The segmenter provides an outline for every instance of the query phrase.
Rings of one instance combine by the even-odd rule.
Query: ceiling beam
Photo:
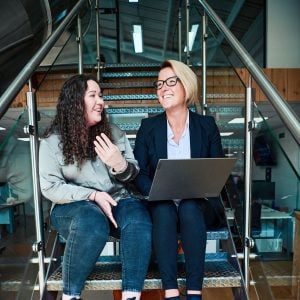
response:
[[[168,4],[168,11],[166,19],[166,23],[164,35],[163,50],[163,54],[162,52],[163,57],[165,57],[165,53],[167,48],[169,37],[170,39],[170,28],[171,20],[172,20],[174,16],[172,15],[174,3],[176,1],[169,1]]]
[[[228,28],[231,28],[232,25],[239,14],[239,13],[245,2],[245,0],[236,0],[232,8],[230,13],[227,18],[225,24]],[[220,32],[216,39],[213,38],[211,38],[215,40],[216,45],[214,49],[208,53],[207,61],[210,62],[213,60],[219,46],[222,42],[224,39],[224,35],[221,33]]]
[[[156,62],[160,62],[165,58],[173,59],[177,59],[177,54],[173,52],[170,51],[166,51],[162,52],[161,49],[150,47],[148,45],[148,47],[144,45],[144,52],[141,54],[135,54],[133,48],[133,44],[130,42],[122,41],[121,46],[121,53],[124,54],[136,55],[137,58],[142,57]],[[102,51],[108,50],[113,51],[117,50],[116,49],[116,43],[115,39],[105,37],[101,37],[101,45]],[[89,42],[89,46],[93,48],[93,42],[91,46],[91,42]],[[87,40],[90,41],[89,37]]]

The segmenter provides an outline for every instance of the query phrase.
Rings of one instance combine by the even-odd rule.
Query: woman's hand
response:
[[[95,150],[100,159],[107,165],[117,172],[120,172],[126,169],[127,163],[125,159],[116,145],[114,145],[104,133],[101,133],[101,136],[97,136],[95,142],[94,140]]]
[[[116,206],[117,204],[117,203],[108,193],[104,192],[100,192],[96,191],[95,194],[94,201],[100,206],[104,213],[116,228],[118,227],[117,224],[117,223],[114,218],[112,212],[112,206]]]

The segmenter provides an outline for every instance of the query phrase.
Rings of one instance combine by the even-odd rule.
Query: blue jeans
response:
[[[66,241],[64,256],[62,267],[63,283],[63,292],[68,295],[80,296],[86,280],[93,269],[97,260],[107,241],[110,233],[110,224],[100,207],[93,202],[89,201],[77,201],[68,204],[56,205],[51,212],[51,222],[54,227]],[[141,291],[143,286],[151,254],[151,243],[152,223],[146,206],[143,200],[132,198],[127,198],[119,201],[118,205],[113,208],[113,214],[117,222],[120,235],[120,242],[122,269],[122,289],[128,291]]]
[[[153,243],[162,281],[163,289],[177,289],[177,259],[178,237],[178,231],[180,232],[181,240],[183,247],[185,259],[186,277],[186,286],[187,290],[202,290],[204,271],[206,243],[206,227],[200,202],[206,200],[189,199],[181,200],[178,208],[173,201],[161,201],[151,203],[150,207],[153,224]]]

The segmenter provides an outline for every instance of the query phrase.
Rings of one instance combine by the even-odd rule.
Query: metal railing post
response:
[[[206,115],[207,105],[207,98],[206,100],[207,90],[206,86],[207,78],[207,59],[206,61],[207,56],[206,47],[207,33],[206,29],[207,25],[207,18],[204,12],[204,14],[202,17],[202,114],[205,115]]]
[[[186,0],[186,64],[189,65],[190,61],[190,57],[189,40],[189,30],[190,14],[189,16],[190,10],[190,4],[189,0]]]
[[[249,263],[250,249],[254,247],[253,240],[251,237],[251,193],[252,171],[252,134],[254,127],[253,117],[252,100],[252,94],[251,82],[249,82],[249,87],[246,88],[246,100],[245,131],[245,173],[244,177],[245,187],[245,198],[244,209],[245,213],[244,228],[244,235],[245,239],[244,244],[244,276],[246,291],[249,291],[250,282],[249,273]]]
[[[100,70],[101,66],[101,62],[100,43],[100,29],[99,14],[99,10],[98,1],[96,1],[96,5],[95,9],[96,13],[96,39],[97,51],[96,55],[97,67],[97,80],[100,81],[100,77],[101,72]]]
[[[77,25],[78,35],[76,41],[77,39],[78,47],[78,72],[79,74],[83,74],[83,55],[82,36],[82,32],[81,19],[80,14],[78,14],[77,21]]]
[[[182,44],[181,46],[182,40],[182,20],[181,9],[181,5],[178,9],[178,60],[181,61],[182,61]]]
[[[38,257],[39,267],[39,271],[38,275],[39,281],[39,286],[40,296],[42,297],[44,291],[45,283],[45,276],[44,253],[45,245],[42,225],[43,223],[42,213],[41,198],[39,181],[38,166],[38,138],[37,115],[37,107],[35,94],[32,91],[31,79],[29,79],[29,90],[27,93],[27,100],[29,121],[29,125],[24,128],[25,133],[29,134],[30,142],[31,157],[32,173],[33,191],[33,195],[35,215],[36,237],[36,241],[33,245],[33,251],[37,253]]]

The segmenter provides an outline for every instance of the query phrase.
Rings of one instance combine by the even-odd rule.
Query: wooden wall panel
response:
[[[12,107],[25,107],[27,104],[27,97],[26,93],[28,92],[28,87],[29,86],[25,85],[16,97],[13,102],[11,106]]]
[[[232,73],[231,69],[221,68],[215,68],[213,69],[208,69],[207,76],[207,93],[215,97],[207,99],[208,103],[231,103],[244,101],[243,98],[230,97],[231,95],[244,94],[245,88],[249,83],[249,72],[244,68],[240,68],[236,69],[236,75]],[[267,69],[263,71],[273,83],[283,97],[289,101],[300,101],[300,69]],[[72,74],[57,73],[59,74],[47,74],[46,78],[40,86],[40,82],[44,79],[44,74],[36,74],[33,78],[33,87],[39,86],[39,90],[37,93],[37,98],[39,106],[56,106],[58,96],[62,85]],[[132,88],[108,89],[104,90],[105,95],[113,95],[130,94],[134,95],[141,94],[154,94],[157,92],[151,87],[140,87]],[[142,77],[140,78],[106,78],[104,82],[147,82],[151,83],[156,79],[152,77]],[[130,105],[157,104],[157,100],[133,100],[129,101],[110,101],[108,105]],[[26,107],[26,93],[28,89],[27,84],[17,96],[11,107]],[[266,97],[258,87],[254,80],[252,80],[252,85],[255,90],[255,97],[256,101],[267,101]],[[201,76],[199,76],[199,83],[201,86]]]
[[[288,69],[287,72],[287,97],[289,101],[300,101],[300,69]]]
[[[287,99],[287,69],[263,69],[264,72],[284,99]],[[252,86],[255,90],[255,98],[257,102],[263,101],[267,101],[267,97],[266,96],[263,92],[258,86],[254,79],[252,82]]]
[[[279,92],[282,97],[288,101],[300,101],[300,69],[264,69],[264,72]],[[252,86],[255,90],[255,97],[256,101],[267,101],[266,97],[260,89],[254,80],[252,80]],[[245,85],[249,83],[249,72],[243,68],[239,68],[235,70]]]

